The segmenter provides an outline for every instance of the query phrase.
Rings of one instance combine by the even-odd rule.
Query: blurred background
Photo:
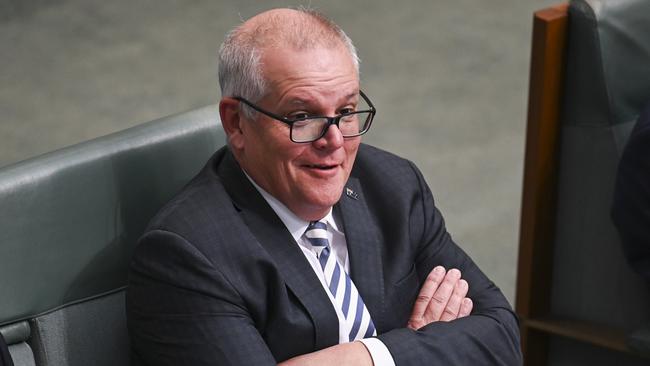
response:
[[[532,12],[558,2],[547,0],[503,0],[333,1],[111,0],[0,0],[0,111],[0,167],[50,151],[165,116],[219,101],[216,53],[224,34],[241,20],[272,7],[304,5],[320,10],[335,20],[355,42],[361,58],[362,86],[379,111],[365,141],[414,161],[424,173],[455,241],[468,252],[513,303],[517,257]]]

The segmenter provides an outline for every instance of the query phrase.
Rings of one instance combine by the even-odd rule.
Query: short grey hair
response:
[[[318,46],[335,46],[340,43],[348,50],[358,75],[359,69],[359,60],[356,49],[351,40],[339,26],[322,14],[314,10],[305,8],[296,8],[300,16],[291,18],[288,23],[286,17],[271,16],[263,24],[251,29],[242,24],[236,27],[227,34],[219,50],[219,80],[222,97],[242,97],[254,103],[263,98],[268,92],[261,59],[264,48],[289,46],[299,49],[309,49]],[[245,107],[243,111],[248,117],[252,117],[253,110]]]

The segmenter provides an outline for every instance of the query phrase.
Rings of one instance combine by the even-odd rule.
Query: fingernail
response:
[[[440,274],[444,272],[444,267],[440,266],[438,266],[434,268],[434,272],[438,274]]]

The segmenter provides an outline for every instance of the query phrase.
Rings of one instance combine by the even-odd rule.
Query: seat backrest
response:
[[[650,297],[643,280],[631,270],[624,257],[620,240],[610,215],[618,161],[630,132],[643,106],[650,97],[650,0],[571,0],[567,6],[554,7],[535,14],[529,107],[516,307],[522,319],[522,336],[526,365],[639,365],[647,363],[625,344],[625,335],[650,319]]]
[[[127,283],[128,265],[133,247],[148,221],[163,204],[198,172],[210,155],[225,142],[216,106],[210,106],[158,120],[18,163],[0,170],[0,330],[7,341],[16,365],[128,365],[128,342],[124,304],[124,289]]]
[[[552,310],[555,314],[630,330],[650,319],[650,301],[644,282],[632,272],[623,255],[621,242],[610,216],[618,162],[628,137],[642,108],[650,99],[650,0],[577,0],[572,2],[569,11],[569,33],[560,135],[560,151],[553,283]]]
[[[560,153],[557,192],[557,213],[555,227],[551,312],[557,317],[573,319],[619,331],[627,335],[650,321],[650,295],[643,279],[633,272],[624,256],[621,241],[610,215],[618,163],[626,142],[643,106],[650,100],[650,2],[646,0],[574,0],[569,9],[569,30],[559,148]],[[550,364],[559,364],[578,361],[593,365],[608,365],[616,362],[620,365],[635,365],[647,362],[615,352],[610,352],[572,343],[561,338],[550,342]]]

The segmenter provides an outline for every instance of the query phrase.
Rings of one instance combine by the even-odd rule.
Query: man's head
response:
[[[228,35],[221,48],[219,77],[222,89],[220,113],[229,144],[237,160],[246,173],[260,186],[282,202],[298,216],[306,220],[321,219],[339,199],[352,167],[361,137],[344,138],[336,126],[330,125],[323,136],[310,143],[297,143],[290,141],[290,126],[254,110],[236,98],[243,98],[259,107],[278,116],[291,118],[303,116],[333,116],[355,110],[360,101],[359,90],[358,59],[349,38],[333,23],[320,15],[309,11],[284,9],[275,9],[255,16],[236,28]]]

